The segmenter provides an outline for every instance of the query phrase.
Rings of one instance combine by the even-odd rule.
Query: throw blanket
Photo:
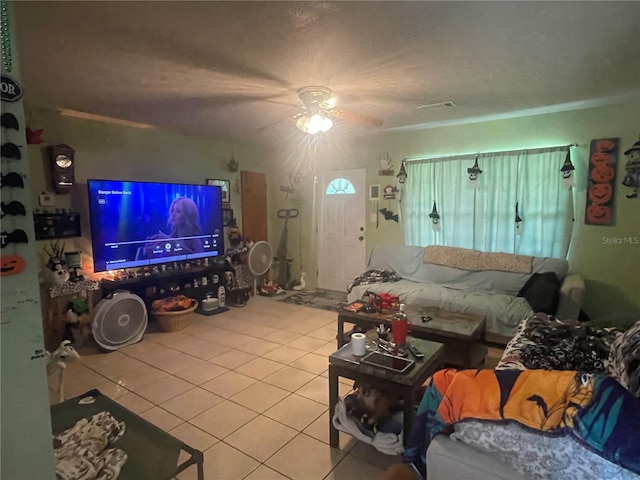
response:
[[[60,480],[113,480],[118,478],[121,469],[127,460],[127,456],[122,450],[114,448],[106,448],[111,444],[121,438],[125,431],[125,422],[119,422],[108,412],[103,411],[96,414],[89,420],[85,418],[80,420],[71,428],[55,436],[53,440],[54,452],[56,463],[56,478]]]
[[[394,273],[396,272],[391,272],[384,270],[369,270],[354,279],[354,280],[347,288],[347,292],[350,293],[354,286],[370,284],[374,283],[393,282],[398,282],[401,278]]]
[[[616,381],[606,376],[567,371],[515,370],[463,370],[446,369],[436,372],[428,386],[422,399],[404,454],[405,462],[413,464],[426,479],[426,450],[435,435],[460,421],[467,419],[489,420],[501,422],[514,421],[543,434],[554,435],[571,434],[576,440],[608,460],[636,473],[640,473],[640,401],[634,397]]]
[[[424,263],[446,266],[464,270],[475,271],[501,271],[519,273],[532,273],[533,257],[514,254],[505,253],[483,252],[475,250],[453,247],[432,245],[425,248]]]

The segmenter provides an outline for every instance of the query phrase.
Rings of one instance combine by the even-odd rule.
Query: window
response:
[[[353,194],[356,194],[355,189],[352,183],[348,180],[344,178],[338,178],[331,181],[327,187],[325,193],[327,195]]]
[[[479,188],[471,188],[467,169],[473,165],[475,156],[464,156],[407,162],[406,166],[408,175],[403,196],[403,210],[405,243],[409,245],[446,245],[488,251],[566,258],[573,224],[573,206],[572,189],[563,189],[560,169],[566,157],[567,146],[547,149],[483,154],[478,156],[479,167],[483,172],[478,176]],[[434,227],[429,217],[435,200],[440,217],[438,225]],[[521,222],[517,228],[515,220],[517,203]]]

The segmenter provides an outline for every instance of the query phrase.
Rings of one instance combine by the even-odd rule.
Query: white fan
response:
[[[148,323],[148,318],[146,306],[140,297],[130,292],[123,290],[118,290],[100,301],[97,306],[92,323],[92,332],[95,340],[101,347],[107,350],[116,350],[125,346],[136,343],[142,338]]]
[[[254,297],[257,293],[257,278],[263,276],[269,269],[273,260],[273,250],[269,243],[265,241],[257,241],[251,248],[248,254],[248,259],[247,264],[254,277],[253,286],[253,291]]]

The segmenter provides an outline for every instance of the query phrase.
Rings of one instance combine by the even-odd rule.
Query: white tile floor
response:
[[[142,342],[111,353],[99,353],[94,349],[80,349],[81,360],[68,366],[65,388],[66,398],[75,396],[94,388],[195,448],[204,451],[205,479],[238,480],[298,479],[303,480],[336,480],[381,479],[386,468],[391,464],[401,461],[400,457],[389,457],[341,432],[339,450],[328,446],[328,355],[335,350],[336,313],[289,304],[263,297],[252,297],[245,308],[235,308],[216,316],[193,315],[189,327],[176,333],[148,332]],[[196,471],[194,466],[178,476],[180,480],[196,479]],[[351,390],[351,382],[345,379],[340,385],[342,395]],[[50,389],[51,402],[57,397]],[[55,379],[51,378],[50,385],[55,388]]]

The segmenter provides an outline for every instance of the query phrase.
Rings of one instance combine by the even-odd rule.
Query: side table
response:
[[[329,413],[330,443],[331,447],[338,447],[339,439],[339,433],[333,424],[332,420],[339,397],[338,390],[338,377],[343,377],[367,384],[379,390],[397,393],[403,400],[403,440],[406,445],[415,414],[415,396],[428,377],[441,368],[444,351],[444,346],[440,343],[408,337],[408,341],[418,348],[424,355],[424,359],[417,359],[411,356],[415,363],[411,370],[404,374],[397,374],[388,370],[359,363],[360,357],[356,357],[351,354],[350,344],[347,344],[329,356]]]

